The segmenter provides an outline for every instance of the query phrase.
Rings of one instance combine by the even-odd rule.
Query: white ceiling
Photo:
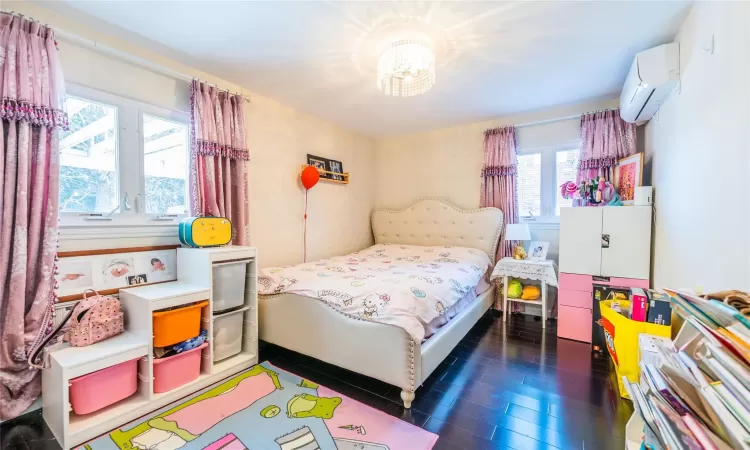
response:
[[[642,2],[638,1],[480,2],[466,1],[456,2],[208,1],[88,1],[42,4],[95,26],[96,18],[106,22],[106,31],[142,42],[144,37],[153,41],[152,49],[300,110],[325,118],[342,126],[375,137],[426,130],[617,95],[636,52],[671,40],[689,4],[682,1]],[[432,40],[436,48],[436,85],[424,95],[407,98],[386,97],[376,89],[375,70],[379,46],[406,31],[415,31]]]

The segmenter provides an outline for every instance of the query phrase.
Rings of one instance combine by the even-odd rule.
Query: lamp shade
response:
[[[505,240],[520,241],[524,241],[531,240],[530,232],[529,228],[527,224],[508,224],[506,227],[506,231]]]

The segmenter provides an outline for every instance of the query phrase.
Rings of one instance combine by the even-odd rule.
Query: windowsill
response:
[[[74,224],[60,225],[59,230],[59,235],[61,240],[80,240],[103,239],[138,238],[161,237],[178,237],[178,220],[166,223],[135,224],[99,223]]]
[[[521,218],[519,221],[519,223],[527,224],[530,230],[558,230],[560,227],[560,223],[551,221],[528,221]]]

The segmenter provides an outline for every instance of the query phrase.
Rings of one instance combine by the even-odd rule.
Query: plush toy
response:
[[[508,297],[516,299],[520,298],[522,294],[522,287],[521,282],[515,279],[511,279],[508,284]]]
[[[540,288],[535,285],[527,285],[522,288],[521,300],[536,300],[540,297],[541,293]]]
[[[527,255],[527,253],[524,248],[523,245],[518,244],[514,246],[513,251],[513,258],[517,260],[522,260],[526,259]]]

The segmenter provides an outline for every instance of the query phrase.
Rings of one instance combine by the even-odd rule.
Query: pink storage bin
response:
[[[75,378],[70,380],[69,393],[70,402],[74,412],[79,415],[89,414],[115,403],[132,395],[137,391],[138,378],[137,373],[137,364],[139,357],[92,373]]]
[[[204,342],[201,346],[166,358],[158,359],[154,359],[153,363],[154,379],[154,393],[168,392],[198,378],[200,374],[201,364],[201,351],[209,344]]]

